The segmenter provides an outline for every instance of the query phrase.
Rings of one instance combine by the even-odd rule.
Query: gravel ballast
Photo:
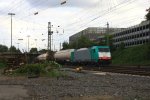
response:
[[[119,74],[108,73],[104,74],[92,74],[95,72],[90,72],[78,73],[70,71],[66,71],[66,72],[68,76],[66,77],[60,77],[59,79],[55,78],[42,77],[38,78],[33,78],[29,79],[24,77],[10,77],[0,76],[0,86],[5,85],[12,85],[24,87],[25,91],[27,91],[26,96],[18,95],[12,97],[14,98],[5,99],[8,100],[58,100],[107,100],[135,100],[146,100],[150,98],[150,77],[142,76],[125,75]],[[0,91],[2,91],[2,87],[1,89]],[[3,99],[5,100],[4,96]],[[2,98],[1,96],[0,99]]]

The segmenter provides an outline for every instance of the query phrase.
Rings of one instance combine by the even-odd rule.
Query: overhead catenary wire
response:
[[[105,10],[101,12],[98,13],[102,13],[101,14],[94,18],[93,17],[87,22],[84,23],[86,24],[78,25],[79,29],[80,29],[84,26],[89,24],[89,23],[94,21],[95,20],[108,14],[111,13],[110,9],[106,9],[108,10]],[[116,10],[116,7],[121,5],[127,2],[128,1],[124,2],[123,2],[119,4],[114,6],[112,9],[112,10]],[[73,27],[73,26],[74,25],[70,26]],[[129,1],[131,0],[127,0]],[[87,19],[88,19],[88,18],[87,17]],[[82,23],[83,23],[83,22],[82,21]],[[67,30],[67,29],[66,28],[66,30]]]
[[[94,19],[90,21],[96,20]],[[80,28],[79,30],[81,30]]]
[[[74,24],[69,26],[66,26],[66,29],[65,30],[68,31],[68,28],[73,27],[73,28],[78,26],[78,27],[81,27],[82,26],[82,24],[84,24],[84,23],[81,23],[81,25],[79,24],[80,22],[78,22]],[[32,30],[35,31],[37,29],[33,30],[34,29],[34,27],[32,28],[32,27],[28,27],[28,30]],[[22,18],[22,20],[28,19],[26,17],[24,18],[24,15],[19,18]],[[46,28],[47,26],[46,25],[43,25],[41,24],[41,30],[43,26],[43,28]],[[93,17],[90,20],[93,19],[93,21],[92,22],[96,21],[97,19],[93,19]],[[88,13],[87,13],[87,16],[88,16],[89,12],[87,11]],[[31,14],[30,16],[35,16]],[[83,15],[84,18],[86,16],[86,13],[85,16]],[[35,23],[34,21],[33,23],[38,24],[38,23]],[[41,11],[45,11],[41,9]],[[78,14],[82,16],[82,14]],[[27,15],[27,17],[30,17]],[[93,15],[90,15],[90,16],[93,16]],[[40,26],[40,23],[39,23],[39,26]],[[85,25],[85,26],[88,26],[88,25]],[[78,29],[78,30],[81,30],[81,29]],[[125,2],[126,0],[124,0]],[[33,22],[31,21],[31,23]],[[40,38],[39,36],[38,37]],[[68,33],[68,34],[70,34]],[[96,13],[96,12],[95,12]],[[26,16],[26,15],[25,15]],[[97,16],[97,15],[96,16]],[[106,16],[106,15],[105,16]],[[95,16],[94,17],[95,17]],[[78,19],[78,18],[77,18]],[[76,30],[77,31],[77,30]]]

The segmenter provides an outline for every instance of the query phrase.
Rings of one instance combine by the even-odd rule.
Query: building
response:
[[[99,41],[99,37],[101,40],[101,35],[103,38],[105,34],[108,33],[110,34],[123,28],[109,28],[109,31],[108,28],[98,27],[90,27],[88,28],[87,28],[69,37],[69,43],[71,43],[75,41],[80,37],[82,36],[82,35],[86,37],[92,41]]]
[[[144,21],[140,23],[140,24],[130,27],[127,28],[115,33],[113,36],[113,45],[115,45],[115,47],[119,47],[121,43],[124,43],[125,47],[127,47],[139,45],[147,43],[150,41],[150,21]]]

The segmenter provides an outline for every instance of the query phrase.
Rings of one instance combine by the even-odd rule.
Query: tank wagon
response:
[[[68,50],[63,50],[59,51],[54,54],[54,59],[58,62],[63,63],[67,63],[71,62],[71,58],[70,60],[71,56],[71,52],[72,52],[76,49],[66,49]]]
[[[38,56],[37,55],[37,59],[40,61],[44,61],[47,60],[49,55],[48,56],[48,52],[45,53]]]
[[[111,55],[110,51],[109,46],[94,46],[90,48],[83,48],[74,50],[76,49],[74,49],[62,50],[55,53],[54,56],[55,60],[62,63],[70,63],[77,64],[75,63],[85,64],[97,64],[101,65],[110,64],[111,62]]]

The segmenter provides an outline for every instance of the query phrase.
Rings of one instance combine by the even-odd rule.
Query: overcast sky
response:
[[[139,23],[143,20],[145,20],[146,9],[150,7],[150,0],[67,0],[65,5],[61,5],[60,3],[65,0],[0,0],[0,36],[0,44],[6,45],[10,48],[11,30],[11,19],[10,15],[7,14],[10,13],[15,13],[15,16],[13,16],[13,46],[14,44],[17,48],[19,46],[16,44],[20,42],[19,47],[22,51],[22,49],[27,50],[27,36],[30,35],[30,48],[35,47],[39,49],[46,49],[47,47],[47,32],[48,22],[51,22],[53,26],[51,31],[54,31],[53,38],[53,44],[52,48],[59,49],[59,44],[65,41],[68,41],[69,37],[70,36],[88,27],[106,27],[106,23],[109,22],[110,26],[111,27],[115,27],[119,28],[123,27],[127,27],[135,25]],[[17,40],[19,39],[24,39],[21,41]],[[35,15],[36,11],[37,12],[39,13]]]

